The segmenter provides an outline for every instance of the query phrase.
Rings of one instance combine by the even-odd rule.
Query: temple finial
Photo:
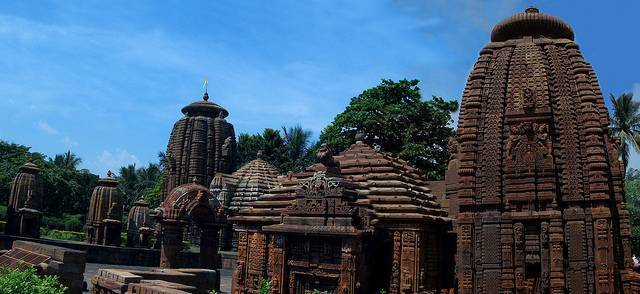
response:
[[[108,170],[107,175],[108,178],[113,178],[113,174],[111,170]]]
[[[203,100],[206,101],[208,101],[209,97],[208,92],[208,80],[206,77],[205,79],[202,87],[204,88],[205,92],[203,96]]]
[[[355,136],[356,143],[357,142],[363,142],[365,137],[365,133],[359,130],[358,130]]]
[[[527,13],[539,13],[539,9],[537,7],[532,6],[528,7],[525,11]]]

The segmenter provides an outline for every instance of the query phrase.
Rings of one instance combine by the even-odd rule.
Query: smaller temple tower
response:
[[[118,187],[118,182],[114,177],[110,170],[105,178],[100,179],[97,186],[94,190],[91,197],[86,224],[86,243],[114,246],[120,246],[121,241],[120,236],[122,228],[122,202],[120,193]]]
[[[234,129],[232,124],[228,123],[225,119],[228,115],[228,111],[218,104],[209,101],[209,95],[205,92],[202,100],[190,104],[181,109],[184,116],[175,123],[169,139],[166,153],[163,195],[163,201],[173,189],[181,185],[193,182],[194,178],[199,185],[209,185],[216,173],[232,173],[235,168],[235,153],[236,145]]]
[[[149,247],[150,241],[150,237],[152,236],[154,229],[154,221],[150,216],[150,211],[149,204],[142,199],[135,202],[128,215],[127,228],[127,247],[142,247],[144,248]]]
[[[43,185],[38,166],[34,164],[30,158],[28,162],[20,167],[20,171],[13,180],[7,210],[7,222],[5,230],[5,234],[39,238],[40,234],[41,211],[43,196]]]
[[[226,212],[226,217],[234,217],[240,209],[248,207],[262,195],[267,193],[271,189],[277,186],[278,171],[273,165],[262,159],[262,153],[260,150],[257,155],[257,159],[251,161],[243,166],[231,175],[222,173],[218,173],[211,182],[210,190],[222,205]],[[229,221],[227,224],[222,227],[221,236],[220,249],[224,251],[235,251],[237,247],[237,234],[233,234],[232,225]]]

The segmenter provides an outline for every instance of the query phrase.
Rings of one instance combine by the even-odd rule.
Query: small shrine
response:
[[[231,175],[220,173],[217,174],[212,181],[210,189],[222,204],[225,210],[225,217],[229,218],[235,216],[240,209],[248,207],[262,195],[277,185],[278,171],[274,166],[262,159],[262,152],[258,152],[257,159],[251,161],[243,166]],[[237,234],[233,234],[231,221],[222,227],[221,242],[221,250],[234,251],[237,249]]]
[[[41,170],[30,160],[20,167],[20,171],[15,177],[12,183],[7,210],[7,220],[5,233],[9,235],[15,235],[36,238],[40,236],[41,210],[43,198],[43,186],[42,179],[39,173]]]
[[[100,179],[91,196],[86,224],[86,243],[114,246],[120,246],[121,242],[122,220],[122,202],[120,192],[118,188],[118,182],[114,177],[110,170],[105,178]]]
[[[155,221],[150,215],[150,211],[149,204],[144,201],[144,199],[140,199],[135,202],[132,208],[130,209],[127,220],[127,247],[137,247],[148,248],[151,244],[151,237],[153,236]]]
[[[325,145],[319,148],[318,163],[297,174],[290,174],[279,178],[279,185],[260,197],[249,207],[241,209],[236,217],[232,217],[238,232],[238,259],[233,278],[233,293],[257,293],[258,282],[261,276],[270,280],[273,293],[305,293],[316,290],[337,293],[374,293],[382,289],[390,293],[414,293],[452,288],[452,267],[455,239],[451,232],[451,221],[430,193],[424,176],[406,162],[375,150],[363,142],[364,135],[359,134],[356,143],[336,157]]]

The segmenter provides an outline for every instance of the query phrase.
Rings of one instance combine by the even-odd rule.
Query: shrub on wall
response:
[[[84,241],[85,237],[84,232],[57,230],[56,229],[50,230],[46,228],[41,228],[40,233],[41,231],[41,237],[49,239],[61,240],[76,241]]]
[[[56,276],[40,276],[36,274],[35,268],[31,267],[25,270],[4,270],[0,269],[0,293],[27,294],[64,294],[67,288],[60,284]]]

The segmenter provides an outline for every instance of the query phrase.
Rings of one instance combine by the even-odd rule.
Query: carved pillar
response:
[[[284,241],[284,236],[278,234],[271,237],[269,242],[268,267],[268,271],[267,275],[271,277],[270,292],[272,294],[283,294],[285,289],[284,290],[284,285],[286,285],[285,276],[285,264]]]
[[[473,261],[474,256],[473,247],[473,237],[474,233],[473,228],[473,223],[469,223],[472,219],[461,218],[458,233],[457,272],[458,270],[458,288],[461,294],[469,294],[473,293],[474,270],[473,269],[474,265]],[[462,213],[461,216],[468,217],[467,213]]]
[[[248,240],[248,236],[247,231],[238,231],[238,247],[237,264],[233,274],[232,281],[232,293],[237,294],[243,293],[246,286],[245,279],[246,281],[246,262],[248,259],[248,250],[247,246]]]
[[[175,268],[179,267],[179,256],[181,249],[182,235],[184,227],[187,223],[185,221],[174,219],[162,219],[162,234],[161,253],[160,268]]]
[[[212,269],[216,269],[219,265],[218,246],[218,227],[213,224],[206,224],[201,227],[202,232],[200,239],[200,266],[204,268]]]
[[[247,249],[248,253],[246,284],[247,289],[253,289],[249,293],[257,292],[259,282],[261,277],[265,277],[266,273],[267,249],[266,236],[265,232],[255,232],[249,233],[248,240],[249,244]]]
[[[392,232],[393,240],[393,250],[392,265],[390,281],[389,286],[389,294],[396,294],[400,293],[400,274],[401,252],[402,247],[401,238],[401,232],[397,230]]]
[[[424,281],[425,275],[423,267],[423,261],[424,249],[421,245],[422,232],[405,230],[392,230],[393,238],[393,257],[389,293],[417,293],[419,289],[425,286]]]
[[[565,293],[564,259],[564,241],[562,219],[558,218],[553,218],[550,222],[549,227],[550,275],[550,294],[561,294]]]
[[[598,217],[594,221],[594,230],[595,267],[596,275],[595,279],[596,283],[595,285],[597,293],[614,293],[614,282],[613,267],[611,265],[615,263],[613,259],[613,237],[611,233],[611,223],[609,209],[604,207],[593,208],[594,217]]]
[[[501,229],[501,244],[502,260],[501,287],[504,293],[515,293],[515,286],[514,282],[515,278],[514,267],[514,246],[513,246],[516,235],[514,232],[514,226],[508,218],[504,217],[505,223],[502,224]]]
[[[357,266],[358,262],[357,257],[359,253],[359,247],[356,241],[352,239],[343,239],[341,257],[342,255],[342,261],[340,273],[339,285],[338,294],[344,294],[357,293],[359,281],[358,277]]]

